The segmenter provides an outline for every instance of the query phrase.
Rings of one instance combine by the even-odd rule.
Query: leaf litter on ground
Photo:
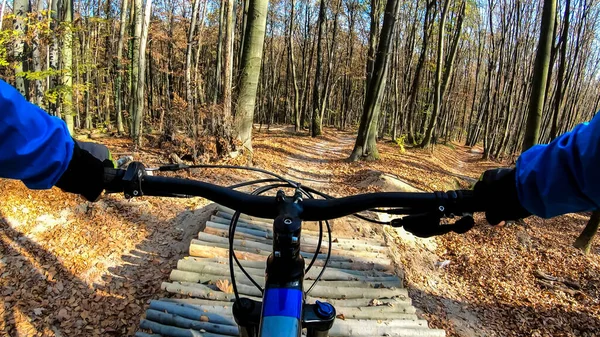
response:
[[[3,201],[0,205],[0,302],[0,335],[55,336],[75,336],[84,333],[90,336],[132,336],[150,300],[166,296],[159,287],[184,252],[172,248],[185,243],[174,224],[179,214],[208,205],[205,199],[144,198],[128,200],[113,194],[93,204],[55,189],[48,191],[31,191],[16,181],[0,180]],[[595,336],[600,329],[600,250],[596,248],[587,256],[570,246],[587,221],[586,215],[573,214],[547,220],[533,218],[525,220],[525,225],[487,226],[483,217],[476,217],[478,226],[465,235],[450,234],[427,242],[405,240],[399,232],[347,218],[333,222],[334,231],[366,236],[388,233],[396,250],[394,257],[406,279],[413,302],[434,328],[444,328],[449,336]],[[301,178],[304,185],[318,184],[321,190],[335,196],[377,191],[377,187],[358,187],[367,172],[374,170],[394,175],[420,189],[429,191],[468,187],[486,169],[500,164],[479,160],[477,152],[461,146],[437,146],[434,151],[411,149],[402,154],[395,143],[379,142],[381,161],[347,163],[353,144],[353,134],[326,129],[326,137],[314,138],[278,131],[256,133],[254,140],[254,166]],[[261,174],[221,169],[195,169],[168,175],[200,179],[225,185],[265,177]],[[151,148],[132,153],[128,139],[102,139],[116,154],[133,154],[135,159],[153,165],[169,163],[169,150]],[[241,164],[241,158],[226,158],[222,163]],[[547,284],[540,282],[540,272],[554,280]],[[452,261],[443,268],[436,267],[436,262]],[[227,291],[231,284],[221,284]]]

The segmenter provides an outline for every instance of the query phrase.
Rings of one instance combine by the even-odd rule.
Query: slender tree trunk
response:
[[[117,130],[120,134],[124,133],[123,119],[122,114],[123,107],[122,96],[123,98],[122,89],[122,78],[124,69],[123,64],[123,48],[125,36],[125,31],[127,24],[127,20],[128,4],[130,0],[122,0],[121,7],[119,35],[117,49],[116,71],[115,90],[115,106],[117,122]]]
[[[136,143],[141,130],[137,129],[138,124],[134,122],[136,118],[135,114],[137,110],[136,104],[138,103],[137,96],[138,86],[144,83],[138,83],[140,66],[139,64],[140,58],[139,52],[140,50],[140,41],[142,32],[143,20],[143,0],[133,0],[132,12],[133,30],[133,36],[131,36],[131,61],[130,65],[131,69],[130,74],[130,81],[131,85],[129,102],[130,130],[131,136]]]
[[[208,5],[208,2],[204,2],[201,15],[199,19],[198,38],[195,58],[194,69],[194,82],[196,86],[196,101],[202,106],[205,102],[205,91],[203,81],[198,70],[198,68],[200,61],[200,56],[203,49],[203,44],[204,22],[206,17],[206,13]]]
[[[553,115],[550,136],[551,141],[556,138],[558,134],[558,121],[564,97],[566,90],[565,91],[566,86],[564,85],[566,69],[567,57],[566,52],[567,52],[570,12],[570,0],[566,0],[561,39],[560,56],[560,60],[556,83],[556,95],[553,108]]]
[[[293,38],[294,26],[294,10],[295,4],[294,0],[291,0],[290,20],[289,24],[288,41],[288,59],[291,75],[291,79],[294,91],[293,111],[294,117],[294,125],[296,133],[301,131],[301,121],[299,101],[300,97],[299,89],[296,76],[296,70],[294,56]]]
[[[377,44],[377,38],[379,34],[380,22],[380,0],[370,0],[371,5],[370,16],[370,24],[367,56],[366,71],[365,90],[367,90],[373,71],[375,61]]]
[[[432,8],[436,1],[426,1],[426,9],[423,27],[423,33],[421,51],[416,67],[415,73],[411,87],[410,92],[409,104],[407,120],[408,120],[408,140],[411,144],[415,142],[414,120],[417,112],[417,101],[420,89],[420,84],[424,66],[427,55],[427,51],[429,44],[430,17]]]
[[[238,59],[239,64],[238,65],[238,72],[241,73],[240,69],[241,69],[242,65],[241,64],[241,60],[243,56],[243,52],[244,48],[245,40],[247,25],[248,17],[249,5],[251,0],[242,0],[243,2],[242,18],[242,22],[240,38],[239,54]]]
[[[6,7],[6,0],[2,0],[2,3],[0,9],[0,31],[2,30],[3,24],[4,15]]]
[[[14,72],[15,70],[15,86],[22,95],[29,99],[29,94],[28,81],[25,77],[24,73],[27,69],[25,63],[27,59],[25,39],[27,32],[27,23],[26,25],[27,16],[30,11],[30,5],[29,0],[13,0],[13,14],[14,12],[13,26],[17,36],[14,39],[13,50],[13,54],[15,61]]]
[[[600,225],[600,211],[594,211],[591,216],[586,226],[574,243],[574,247],[582,250],[586,254],[588,254],[591,248],[592,242],[597,232]]]
[[[140,46],[143,24],[143,0],[133,0],[132,14],[133,20],[133,35],[131,39],[132,53],[130,79],[131,84],[129,109],[130,121],[130,128],[131,136],[135,143],[139,146],[138,140],[142,131],[137,127],[142,126],[136,122],[141,120],[141,116],[136,116],[138,100],[137,99],[138,87],[144,85],[144,82],[139,82],[139,72],[141,68],[139,63],[141,58],[140,53]]]
[[[442,95],[442,73],[444,65],[443,62],[444,38],[445,22],[449,1],[450,0],[444,0],[443,8],[440,14],[440,19],[438,35],[438,49],[436,65],[435,83],[434,106],[427,130],[420,147],[426,147],[430,145],[432,136],[440,111]]]
[[[32,52],[33,70],[39,75],[42,71],[41,46],[40,36],[37,29],[33,36],[32,43]],[[43,101],[44,97],[44,90],[42,78],[38,78],[33,81],[34,91],[34,100],[35,104],[43,108],[45,103]],[[43,19],[42,11],[44,10],[44,1],[38,0],[36,6],[36,18],[40,23]]]
[[[213,100],[215,104],[219,101],[220,96],[222,93],[222,88],[223,72],[222,68],[223,48],[223,35],[225,23],[225,15],[227,3],[231,0],[222,0],[220,4],[219,15],[219,31],[218,35],[216,56],[215,69],[215,82],[214,95]]]
[[[236,117],[236,123],[238,134],[238,139],[242,142],[242,146],[252,152],[251,138],[253,118],[256,101],[256,96],[262,61],[268,4],[268,0],[250,0],[248,18],[244,48],[240,70],[242,73],[240,77],[240,87]]]
[[[349,160],[354,161],[361,159],[373,160],[378,159],[379,156],[376,144],[377,131],[378,129],[377,125],[381,104],[382,94],[385,87],[389,57],[389,48],[395,25],[395,21],[400,7],[398,0],[388,0],[386,5],[383,24],[379,41],[374,67],[374,71],[369,84],[364,104],[363,113],[355,145]]]
[[[234,0],[227,0],[226,17],[226,32],[223,44],[224,44],[224,69],[223,92],[223,110],[226,116],[232,116],[232,77],[233,65],[232,61],[233,51],[234,27],[233,16]]]
[[[61,80],[61,84],[64,89],[61,102],[63,117],[70,134],[73,134],[73,103],[72,94],[73,90],[72,75],[73,71],[72,66],[72,58],[73,34],[71,25],[73,20],[73,0],[63,0],[63,7],[61,13],[64,30],[62,33],[61,60],[61,67],[62,71]]]
[[[132,123],[132,130],[136,130],[132,135],[137,146],[141,146],[141,140],[144,112],[144,96],[145,82],[146,60],[146,48],[152,8],[152,0],[146,0],[145,8],[143,13],[140,13],[140,17],[144,14],[142,24],[141,33],[139,41],[139,49],[138,76],[136,90],[136,102],[135,107],[136,109]]]
[[[544,4],[542,14],[542,18],[539,42],[535,60],[534,71],[531,94],[529,102],[528,115],[522,151],[525,151],[538,143],[539,133],[542,114],[545,98],[545,89],[548,72],[550,59],[550,54],[553,42],[551,39],[555,21],[556,5],[556,0],[544,0]]]
[[[313,88],[312,113],[311,136],[314,137],[321,135],[321,117],[320,113],[321,103],[321,99],[320,95],[321,89],[322,55],[322,41],[325,28],[324,25],[326,14],[326,7],[325,0],[320,0],[318,24],[317,49],[317,58],[315,72],[315,78]]]
[[[199,124],[198,117],[195,113],[194,104],[194,98],[192,84],[192,78],[191,74],[192,70],[192,56],[194,39],[195,35],[196,21],[196,16],[198,12],[199,0],[194,0],[188,35],[186,53],[185,76],[186,93],[188,116],[194,121],[193,125],[195,138],[198,133],[199,129]]]

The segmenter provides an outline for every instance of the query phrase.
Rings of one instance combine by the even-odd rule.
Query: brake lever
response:
[[[143,178],[145,174],[145,166],[140,162],[132,162],[127,168],[124,175],[122,179],[123,190],[125,198],[129,199],[129,198],[142,196],[143,192],[141,186]]]
[[[473,217],[470,215],[465,215],[453,224],[441,224],[441,217],[436,214],[426,214],[411,215],[398,219],[393,219],[390,223],[391,226],[396,227],[401,227],[412,234],[419,237],[426,238],[434,236],[443,235],[452,232],[459,234],[463,234],[470,230],[475,224]]]

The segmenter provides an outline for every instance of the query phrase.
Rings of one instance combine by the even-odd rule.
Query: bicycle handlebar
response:
[[[276,197],[252,195],[209,183],[186,179],[168,177],[150,176],[144,174],[145,170],[141,163],[134,162],[130,164],[127,170],[105,169],[105,188],[111,192],[125,192],[125,196],[129,198],[143,195],[156,196],[165,196],[169,194],[175,196],[192,196],[203,197],[217,203],[251,216],[274,219],[279,214]],[[363,194],[333,199],[320,200],[311,199],[303,200],[301,218],[306,221],[317,221],[334,219],[378,207],[393,207],[402,209],[401,213],[405,214],[426,213],[436,213],[443,217],[483,211],[483,207],[477,202],[471,190],[459,190],[457,191],[425,193],[405,192],[388,192]]]

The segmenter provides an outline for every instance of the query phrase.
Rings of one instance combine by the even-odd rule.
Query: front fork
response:
[[[307,329],[307,337],[327,337],[335,319],[336,314],[334,308],[331,304],[317,301],[315,304],[304,304],[301,321],[301,327]],[[233,303],[233,315],[235,320],[238,325],[240,337],[259,337],[260,320],[262,309],[262,302],[246,298],[241,298]],[[263,337],[274,337],[272,336],[260,336]]]

